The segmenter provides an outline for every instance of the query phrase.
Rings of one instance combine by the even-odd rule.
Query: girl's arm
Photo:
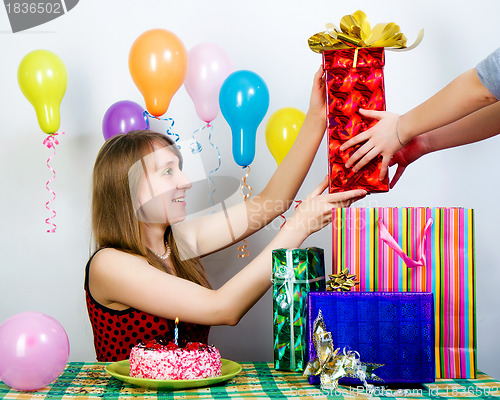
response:
[[[279,248],[297,248],[312,233],[326,226],[332,220],[332,208],[337,207],[347,207],[355,200],[364,196],[367,192],[360,190],[331,194],[321,194],[328,184],[326,179],[302,204],[266,248],[250,263],[219,289],[211,290],[186,280],[167,274],[152,267],[144,260],[136,256],[112,249],[104,249],[95,255],[90,266],[89,283],[92,295],[100,304],[109,305],[113,303],[135,308],[157,316],[172,319],[176,317],[185,322],[209,325],[235,325],[240,319],[262,296],[271,287],[272,261],[272,250]]]
[[[174,233],[190,244],[196,255],[202,256],[233,244],[259,230],[288,209],[292,203],[311,165],[326,129],[325,92],[323,77],[323,67],[319,68],[314,77],[309,109],[297,138],[289,152],[270,179],[263,191],[248,200],[221,212],[174,226]]]

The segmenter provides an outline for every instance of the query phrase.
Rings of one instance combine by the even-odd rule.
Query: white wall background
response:
[[[90,196],[91,172],[96,154],[103,142],[101,126],[103,116],[108,107],[116,101],[128,99],[144,105],[143,99],[133,83],[128,70],[128,52],[134,40],[144,31],[159,27],[176,33],[188,49],[201,42],[213,42],[226,49],[236,69],[250,69],[261,75],[268,84],[271,99],[269,111],[258,132],[256,154],[249,181],[257,192],[262,189],[276,166],[265,144],[264,127],[270,115],[279,108],[292,105],[306,111],[312,77],[322,58],[307,48],[308,36],[324,29],[325,22],[338,23],[343,15],[363,9],[372,23],[396,21],[411,43],[420,28],[425,28],[425,37],[418,49],[405,53],[387,52],[385,72],[387,108],[402,113],[429,97],[460,73],[474,66],[498,46],[500,5],[497,0],[455,1],[420,0],[416,1],[370,0],[351,1],[241,0],[184,1],[162,0],[82,0],[68,15],[27,31],[11,34],[5,11],[0,11],[0,207],[2,218],[0,238],[0,322],[16,313],[32,310],[46,313],[57,319],[67,331],[71,346],[70,360],[95,360],[91,330],[84,302],[83,277],[90,246]],[[475,208],[476,212],[478,367],[496,378],[500,378],[498,335],[500,324],[498,237],[500,218],[498,207],[500,172],[497,164],[500,142],[498,137],[484,142],[428,155],[410,167],[394,190],[386,194],[372,195],[357,206],[458,206]],[[51,152],[42,145],[45,134],[39,129],[33,108],[23,96],[17,85],[17,68],[23,56],[34,49],[48,49],[60,56],[68,69],[69,83],[61,108],[63,136],[52,164],[58,174],[51,186],[58,196],[52,204],[56,211],[57,233],[49,234],[44,220],[50,215],[43,206],[50,197],[44,186],[50,175],[45,163]],[[236,327],[213,327],[210,339],[228,360],[272,360],[272,299],[269,291]],[[204,259],[211,282],[217,288],[258,253],[276,232],[278,223],[249,238],[250,258],[237,259],[237,245]],[[173,99],[167,115],[176,119],[176,130],[186,139],[202,125],[185,90],[182,86]],[[232,160],[229,128],[220,114],[214,123],[214,140],[222,151],[222,167],[218,173],[240,178],[242,170]],[[326,146],[324,142],[298,197],[303,199],[317,184],[327,172]],[[305,244],[324,247],[327,258],[327,273],[331,268],[330,231],[326,229],[307,240]],[[216,157],[204,141],[205,147],[202,155],[208,169],[215,167]]]

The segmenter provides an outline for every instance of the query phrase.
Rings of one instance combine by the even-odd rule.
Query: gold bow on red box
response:
[[[343,17],[340,22],[340,29],[332,23],[326,24],[326,31],[315,34],[308,39],[309,47],[314,51],[320,53],[324,50],[333,50],[350,48],[369,47],[383,47],[389,50],[400,51],[410,50],[416,47],[420,43],[423,38],[423,29],[419,31],[417,38],[411,46],[407,47],[406,44],[407,39],[400,30],[399,26],[393,22],[385,23],[378,23],[372,28],[365,13],[359,10],[354,13]]]

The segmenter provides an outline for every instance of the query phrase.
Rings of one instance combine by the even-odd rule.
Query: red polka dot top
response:
[[[174,321],[155,316],[133,308],[118,311],[102,305],[95,300],[89,290],[89,269],[91,261],[96,252],[89,260],[86,266],[85,279],[86,304],[92,328],[97,361],[104,362],[120,361],[128,358],[132,347],[141,342],[145,342],[159,336],[166,337],[168,341],[174,340]],[[178,336],[188,341],[207,343],[210,326],[201,325],[179,322],[178,327]]]

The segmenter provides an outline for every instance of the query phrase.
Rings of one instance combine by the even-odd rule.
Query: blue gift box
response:
[[[327,331],[331,332],[334,348],[349,349],[359,353],[361,362],[384,364],[373,371],[385,383],[423,383],[435,381],[435,342],[433,293],[400,292],[310,292],[308,298],[308,346],[309,362],[317,357],[313,341],[313,324],[321,309]],[[339,383],[359,383],[360,381],[354,378],[341,378]],[[319,376],[311,376],[309,380],[311,384],[319,384]],[[371,383],[383,383],[375,380],[366,380]]]

